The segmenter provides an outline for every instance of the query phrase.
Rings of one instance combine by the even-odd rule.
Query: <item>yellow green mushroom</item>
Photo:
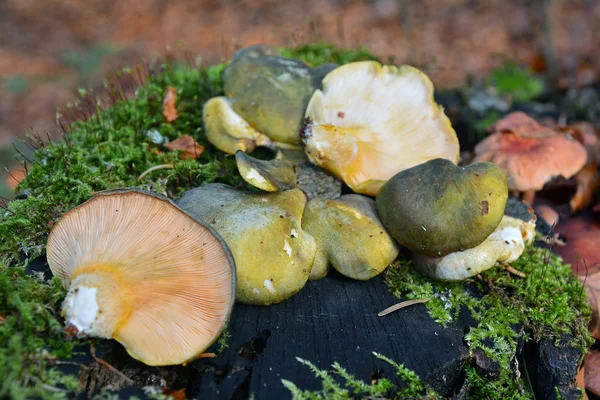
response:
[[[238,150],[250,153],[257,145],[288,152],[302,150],[299,134],[307,104],[314,91],[320,86],[322,78],[337,65],[329,64],[313,68],[298,60],[281,57],[275,49],[262,45],[257,45],[238,50],[223,74],[224,96],[213,98],[205,104],[203,112],[207,139],[222,151],[233,154]]]
[[[192,215],[206,222],[219,233],[228,246],[236,262],[237,272],[237,285],[236,300],[241,303],[257,305],[268,305],[281,302],[301,290],[307,281],[312,267],[316,251],[315,240],[301,228],[303,214],[307,200],[301,190],[295,189],[279,192],[259,194],[239,191],[227,185],[214,183],[188,190],[178,202],[179,206]]]
[[[398,256],[398,247],[380,222],[377,214],[375,201],[364,196],[353,194],[342,196],[334,201],[317,197],[309,201],[304,214],[303,229],[315,238],[317,245],[317,251],[312,271],[310,276],[311,280],[319,279],[327,275],[329,263],[342,274],[353,279],[362,280],[367,280],[383,272],[387,267]]]
[[[495,164],[488,162],[477,163],[466,167],[459,167],[445,159],[435,159],[395,174],[381,189],[376,198],[377,208],[381,220],[392,236],[402,245],[417,253],[433,257],[439,257],[453,252],[466,250],[482,243],[496,228],[503,217],[508,197],[506,177],[503,171]]]
[[[291,189],[296,187],[296,175],[293,167],[291,163],[284,159],[262,160],[253,157],[238,149],[235,155],[238,171],[244,180],[253,186],[268,192],[282,191]]]

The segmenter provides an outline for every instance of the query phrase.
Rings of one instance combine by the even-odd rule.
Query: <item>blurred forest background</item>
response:
[[[15,148],[27,152],[18,139],[31,130],[54,136],[56,129],[54,124],[56,109],[77,97],[78,88],[100,88],[107,73],[116,68],[138,64],[142,59],[163,54],[171,49],[183,49],[200,56],[203,64],[226,60],[240,47],[260,43],[287,47],[320,40],[352,49],[362,45],[388,62],[413,65],[424,70],[432,79],[437,89],[456,87],[473,78],[482,78],[503,61],[509,59],[549,75],[556,84],[567,87],[596,80],[600,69],[600,1],[596,0],[322,0],[289,1],[273,0],[139,0],[135,1],[97,0],[0,0],[0,195],[7,195],[15,182],[4,167],[19,179],[18,165],[13,164]]]

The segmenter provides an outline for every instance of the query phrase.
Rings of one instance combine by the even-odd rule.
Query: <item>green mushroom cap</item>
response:
[[[429,257],[414,253],[414,265],[416,270],[425,275],[442,280],[453,281],[467,279],[495,266],[498,262],[509,263],[517,260],[522,254],[525,248],[533,242],[535,235],[535,220],[524,221],[504,215],[501,222],[493,233],[480,244],[464,251],[455,252],[441,257]]]
[[[376,197],[377,209],[382,222],[391,234],[399,243],[415,252],[432,257],[439,257],[455,251],[461,251],[480,245],[496,228],[502,219],[508,197],[506,178],[504,173],[495,163],[483,162],[464,167],[458,167],[447,159],[434,159],[427,162],[400,172],[394,176],[381,188]]]
[[[230,64],[226,67],[223,77],[225,94],[230,100],[235,111],[239,115],[253,127],[276,142],[300,145],[299,133],[304,117],[304,112],[312,94],[321,84],[321,79],[337,65],[329,64],[313,69],[301,61],[282,57],[273,48],[262,45],[246,47],[236,52]]]
[[[239,150],[235,155],[238,170],[243,179],[250,184],[265,191],[271,192],[288,190],[296,187],[296,176],[292,164],[288,161],[283,159],[263,160],[257,159]]]
[[[321,198],[315,198],[309,201],[304,214],[303,229],[316,239],[317,245],[317,251],[310,280],[320,279],[327,274],[329,264],[345,276],[359,280],[367,280],[383,272],[386,268],[398,256],[398,248],[379,220],[377,214],[375,201],[364,196],[352,194],[342,196],[334,201]]]
[[[178,202],[179,206],[192,215],[210,224],[222,237],[230,249],[237,266],[237,285],[236,300],[242,303],[257,305],[267,305],[280,302],[300,291],[308,279],[316,252],[315,240],[301,228],[302,217],[307,200],[301,190],[297,189],[265,194],[257,194],[238,191],[225,184],[210,184],[187,191]]]

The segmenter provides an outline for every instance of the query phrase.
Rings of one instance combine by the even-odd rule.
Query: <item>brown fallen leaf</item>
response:
[[[12,190],[15,190],[20,182],[26,177],[26,172],[23,168],[14,166],[16,167],[9,168],[8,171],[8,177],[6,181],[6,185]]]
[[[591,204],[594,199],[596,191],[600,189],[600,174],[596,162],[591,162],[586,165],[575,177],[577,184],[576,192],[569,204],[573,212],[579,211]]]
[[[583,282],[591,309],[592,309],[592,317],[589,326],[590,331],[596,339],[600,339],[600,316],[599,312],[600,308],[600,272],[587,276],[580,276],[580,278]]]
[[[168,122],[172,122],[178,118],[178,113],[176,108],[176,104],[177,94],[176,89],[170,86],[169,85],[166,89],[167,92],[164,98],[163,103],[163,114]]]
[[[585,382],[586,384],[585,375],[585,364],[579,371],[576,376],[576,387],[581,389],[583,392],[583,396],[580,400],[590,400],[585,392]]]
[[[537,215],[543,219],[548,225],[552,226],[556,225],[559,221],[560,217],[558,213],[554,208],[549,205],[545,204],[537,204],[534,208]]]
[[[429,298],[425,298],[423,299],[419,299],[404,301],[389,307],[378,313],[378,316],[381,317],[398,310],[415,304],[425,303],[429,301],[431,299]]]
[[[566,246],[557,247],[556,249],[566,263],[570,264],[573,272],[577,275],[589,275],[600,271],[600,240],[600,222],[592,221],[582,217],[575,217],[563,222],[562,221],[556,226],[556,231],[566,239]]]
[[[585,379],[586,389],[595,395],[600,395],[600,350],[595,349],[591,349],[589,353],[585,357]]]
[[[179,138],[175,140],[164,145],[164,146],[170,150],[179,150],[183,152],[179,155],[181,159],[198,159],[204,150],[204,147],[197,143],[190,135],[184,135]]]
[[[186,392],[185,388],[178,390],[174,390],[167,388],[162,389],[162,394],[166,396],[171,397],[172,400],[184,400],[188,397],[186,397]]]
[[[0,312],[0,325],[1,325],[6,322],[6,317],[2,314]]]

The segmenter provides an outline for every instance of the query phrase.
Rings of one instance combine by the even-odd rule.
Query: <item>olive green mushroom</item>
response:
[[[322,78],[337,66],[329,63],[314,69],[298,60],[281,57],[275,49],[262,45],[257,45],[238,50],[223,74],[224,96],[212,99],[204,106],[204,120],[208,140],[221,150],[232,154],[239,150],[250,152],[257,146],[264,146],[294,155],[293,150],[303,152],[299,135],[308,101],[315,90],[320,87]]]
[[[302,227],[307,232],[314,237],[317,243],[317,251],[310,280],[320,279],[328,273],[328,263],[345,276],[359,280],[367,280],[381,273],[398,256],[398,247],[389,235],[378,218],[375,201],[364,196],[353,194],[342,196],[334,201],[316,197],[309,202],[305,211]]]
[[[509,263],[517,260],[522,254],[526,246],[532,243],[535,236],[535,219],[527,222],[505,215],[495,231],[479,245],[467,250],[451,253],[442,257],[432,258],[416,253],[414,255],[414,266],[422,274],[442,280],[462,280],[476,275],[493,267],[498,263]]]
[[[506,178],[504,172],[495,164],[488,162],[477,163],[466,167],[458,167],[447,159],[434,159],[427,162],[400,172],[394,176],[381,188],[376,197],[377,209],[383,224],[398,242],[412,251],[432,257],[439,257],[457,251],[462,251],[479,245],[494,231],[502,219],[508,197]]]
[[[267,305],[280,302],[297,293],[307,282],[316,252],[315,240],[301,228],[302,217],[307,200],[301,190],[295,189],[280,192],[259,194],[238,191],[227,185],[214,183],[188,190],[178,202],[179,206],[192,215],[209,223],[221,236],[228,246],[236,262],[237,272],[237,285],[236,300],[242,303],[257,305]]]
[[[289,161],[282,159],[274,159],[269,161],[257,159],[247,154],[240,150],[238,150],[235,155],[238,170],[243,179],[251,185],[268,192],[282,191],[292,189],[296,187],[296,175],[292,165]]]

